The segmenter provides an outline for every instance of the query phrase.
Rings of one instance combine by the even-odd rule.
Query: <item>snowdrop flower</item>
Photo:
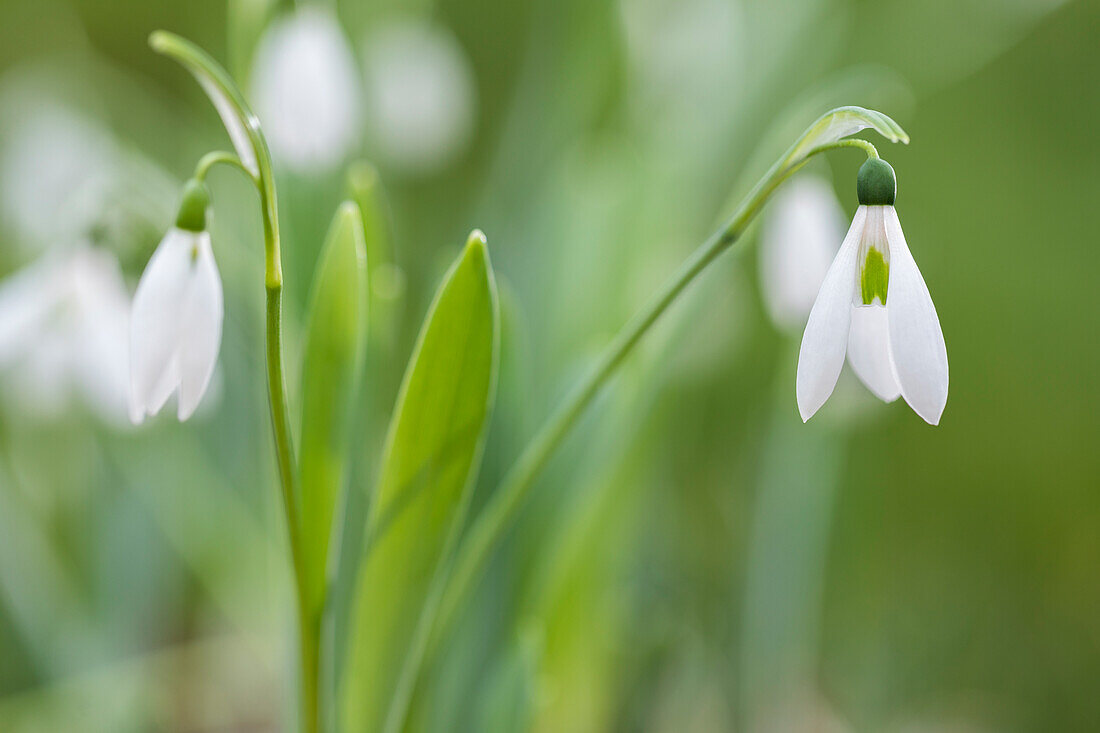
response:
[[[81,398],[104,422],[125,423],[127,386],[126,364],[129,299],[117,257],[104,250],[82,244],[65,248],[57,248],[0,283],[0,368],[5,395],[26,414],[49,418],[61,415],[72,398]]]
[[[414,22],[398,22],[380,28],[365,39],[365,72],[368,108],[374,140],[380,157],[390,164],[409,171],[424,172],[437,168],[449,161],[466,145],[472,132],[475,113],[475,95],[473,73],[461,47],[451,34],[442,28]]]
[[[816,176],[803,173],[778,192],[762,224],[760,246],[760,276],[765,305],[771,318],[781,329],[790,330],[803,328],[842,237],[844,229],[843,211],[829,183]]]
[[[176,226],[165,235],[144,271],[134,297],[131,318],[131,392],[130,415],[135,424],[158,412],[178,388],[178,419],[185,420],[194,412],[207,388],[214,370],[220,345],[223,313],[223,297],[221,281],[212,252],[209,233],[205,229],[205,212],[209,199],[204,185],[192,180],[186,187]]]
[[[321,170],[339,164],[358,141],[362,118],[361,85],[353,52],[337,21],[330,12],[317,8],[305,8],[273,24],[259,44],[253,72],[253,98],[274,155],[294,169],[302,171]]]
[[[935,308],[923,278],[907,246],[895,208],[896,181],[892,167],[884,161],[872,157],[860,169],[857,182],[859,206],[849,230],[823,282],[806,327],[801,346],[796,384],[797,402],[804,422],[814,415],[832,393],[846,355],[854,371],[874,394],[889,403],[901,396],[928,423],[937,425],[948,396],[948,365],[945,343]]]
[[[111,135],[99,126],[52,99],[18,98],[3,100],[11,104],[14,117],[3,126],[0,147],[0,211],[19,236],[20,244],[31,249],[42,249],[59,240],[71,242],[85,233],[103,207],[105,197],[115,181],[117,172],[117,150]]]

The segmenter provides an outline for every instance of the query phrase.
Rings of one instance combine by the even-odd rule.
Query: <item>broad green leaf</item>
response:
[[[357,583],[350,654],[342,694],[342,717],[346,731],[396,731],[403,719],[446,574],[449,554],[462,521],[479,463],[494,391],[499,337],[497,293],[483,235],[476,231],[444,280],[427,317],[405,375],[390,426],[374,502],[368,521],[363,562]]]
[[[259,130],[259,122],[249,108],[242,95],[225,70],[207,53],[187,40],[166,31],[155,31],[149,38],[150,46],[156,51],[174,59],[190,71],[207,94],[222,120],[240,160],[253,176],[260,177],[259,159],[266,156],[266,147]]]
[[[330,227],[313,281],[303,364],[301,441],[300,451],[302,548],[310,613],[316,623],[324,601],[327,563],[336,501],[345,481],[355,392],[361,372],[367,319],[367,264],[364,237],[358,208],[353,202],[346,202],[339,207]]]
[[[891,142],[908,144],[909,136],[896,122],[883,113],[855,106],[839,107],[826,113],[810,126],[790,151],[784,160],[784,167],[796,164],[815,148],[833,143],[868,128],[873,129]]]

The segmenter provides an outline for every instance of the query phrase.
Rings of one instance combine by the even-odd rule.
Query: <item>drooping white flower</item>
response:
[[[165,235],[144,271],[135,294],[131,316],[131,388],[130,417],[136,424],[159,412],[172,393],[178,391],[178,419],[185,420],[194,412],[207,388],[214,370],[220,345],[223,315],[222,285],[212,251],[209,233],[205,231],[206,192],[202,185],[192,182],[188,187],[176,226]]]
[[[379,157],[388,164],[412,172],[431,171],[449,162],[469,141],[475,116],[475,94],[474,77],[465,53],[455,38],[444,28],[417,22],[401,21],[382,26],[372,32],[364,41],[364,66],[370,131]]]
[[[894,204],[896,182],[890,165],[876,158],[868,160],[860,170],[857,189],[860,203],[851,226],[823,282],[806,327],[801,346],[796,384],[797,401],[803,421],[810,419],[831,395],[847,354],[854,371],[875,395],[888,402],[900,396],[929,424],[938,424],[947,400],[949,379],[947,355],[940,323],[927,287],[905,240]]]
[[[802,174],[779,191],[768,210],[761,229],[759,266],[764,303],[772,319],[781,329],[803,328],[844,232],[843,212],[830,184],[815,175]]]
[[[8,110],[0,134],[0,214],[19,237],[16,243],[27,249],[43,249],[58,241],[70,243],[84,235],[102,208],[107,193],[115,182],[118,168],[115,142],[109,133],[94,122],[50,97],[6,94],[1,101]]]
[[[362,101],[361,84],[353,52],[336,19],[331,13],[317,7],[307,7],[274,23],[262,38],[258,48],[253,73],[253,99],[274,156],[296,170],[310,171],[327,168],[340,163],[358,142],[362,120]]]
[[[21,412],[31,416],[53,418],[61,414],[75,397],[80,399],[107,423],[125,423],[127,385],[126,374],[129,298],[117,258],[110,252],[83,244],[54,250],[0,283],[0,369],[5,397],[17,405]]]

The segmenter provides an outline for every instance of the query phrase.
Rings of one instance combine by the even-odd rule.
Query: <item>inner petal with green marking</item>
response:
[[[860,288],[863,305],[874,305],[877,297],[879,305],[885,305],[887,298],[889,264],[884,257],[882,252],[873,247],[868,249],[860,267]]]
[[[886,305],[889,279],[890,250],[885,227],[885,206],[873,205],[866,207],[866,218],[861,234],[857,262],[858,287],[853,297],[853,304],[857,306]]]

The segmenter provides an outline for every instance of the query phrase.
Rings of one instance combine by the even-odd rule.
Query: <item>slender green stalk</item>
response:
[[[874,146],[865,140],[845,139],[812,148],[804,157],[791,160],[790,153],[779,160],[756,185],[726,224],[713,233],[685,262],[657,295],[622,328],[605,350],[593,369],[551,416],[521,454],[465,537],[456,556],[453,570],[437,615],[431,650],[445,634],[456,613],[475,583],[491,554],[529,495],[536,479],[577,421],[635,346],[676,299],[716,258],[736,242],[773,192],[814,155],[836,148],[856,147],[865,151],[869,157],[879,157]]]
[[[281,262],[274,187],[260,186],[263,201],[266,265],[265,271],[266,291],[266,362],[271,417],[297,597],[300,663],[300,700],[302,729],[303,733],[317,733],[319,726],[320,619],[312,617],[308,603],[299,514],[299,499],[298,476],[292,439],[282,353],[281,303],[282,289]]]
[[[302,729],[305,733],[316,733],[319,729],[320,618],[311,613],[306,596],[305,571],[301,535],[298,478],[291,432],[282,353],[281,303],[282,289],[281,259],[276,197],[273,180],[266,162],[260,163],[260,176],[253,175],[235,154],[223,151],[214,151],[203,156],[196,166],[194,178],[202,182],[211,168],[219,164],[227,164],[239,169],[252,181],[260,194],[265,245],[266,333],[266,360],[269,400],[282,498],[288,535],[296,593],[300,662],[300,697]]]

